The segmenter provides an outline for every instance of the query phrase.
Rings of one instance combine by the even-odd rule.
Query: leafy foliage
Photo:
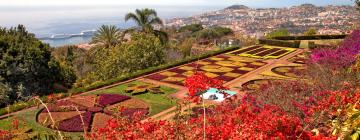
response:
[[[120,43],[121,43],[123,36],[119,28],[118,28],[114,25],[102,25],[97,31],[92,39],[92,43],[98,43],[107,47],[111,47],[115,46]]]
[[[61,47],[57,47],[52,50],[52,56],[59,62],[61,66],[67,69],[72,69],[76,75],[76,79],[80,79],[86,76],[87,73],[92,70],[91,64],[91,60],[92,56],[91,55],[87,50],[80,48],[79,48],[76,46],[65,46]]]
[[[233,33],[233,31],[231,29],[223,27],[211,27],[213,28],[209,28],[198,31],[194,33],[193,32],[193,36],[194,36],[198,39],[216,39]]]
[[[266,38],[269,39],[276,37],[283,36],[289,36],[290,34],[290,32],[286,29],[277,29],[279,30],[275,30],[271,32],[266,35]]]
[[[189,31],[193,33],[204,29],[201,24],[189,24],[191,25],[187,25],[180,27],[179,32],[184,32]]]
[[[153,26],[158,25],[162,26],[163,24],[162,20],[157,16],[157,12],[153,9],[150,9],[146,8],[144,9],[137,9],[136,8],[135,13],[128,13],[125,17],[125,21],[132,20],[139,26],[142,32],[153,34],[159,38],[162,44],[165,44],[169,41],[168,36],[166,32],[159,30],[155,30]]]
[[[27,32],[24,26],[20,25],[17,27],[8,29],[4,28],[0,28],[0,75],[3,79],[3,83],[8,86],[9,90],[3,90],[11,93],[4,93],[9,96],[10,101],[21,99],[25,99],[33,95],[42,95],[50,93],[52,90],[54,83],[62,83],[66,78],[62,77],[63,75],[62,70],[59,65],[51,55],[48,45],[42,43],[32,34]],[[5,104],[0,104],[1,107]]]
[[[315,28],[311,28],[303,34],[306,36],[312,36],[317,34],[317,30]]]
[[[165,46],[161,44],[160,40],[154,35],[140,32],[138,33],[133,33],[132,36],[131,41],[119,45],[115,47],[109,48],[105,48],[99,47],[93,48],[90,52],[93,58],[93,65],[94,71],[90,72],[88,76],[80,82],[86,85],[91,83],[92,84],[96,81],[100,81],[118,77],[124,74],[133,72],[139,70],[145,69],[149,67],[157,66],[165,62],[165,57],[164,50]]]

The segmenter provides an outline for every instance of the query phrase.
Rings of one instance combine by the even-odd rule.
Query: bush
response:
[[[325,48],[319,49],[314,50],[311,55],[311,58],[312,62],[320,64],[324,66],[328,66],[333,68],[335,69],[342,68],[346,68],[353,64],[355,62],[357,54],[359,53],[360,49],[360,30],[356,30],[351,33],[338,48],[334,49]]]

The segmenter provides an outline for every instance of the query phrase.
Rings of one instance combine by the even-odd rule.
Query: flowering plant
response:
[[[219,90],[220,92],[226,96],[226,92],[222,92],[227,89],[227,88],[223,86],[223,81],[217,79],[211,78],[205,75],[204,73],[200,72],[195,72],[194,75],[193,75],[189,77],[185,80],[185,86],[188,88],[189,94],[190,99],[193,99],[193,101],[198,103],[200,100],[200,95],[201,95],[211,88],[215,88]]]
[[[355,30],[349,35],[337,49],[332,49],[326,48],[314,50],[310,56],[312,62],[330,66],[334,68],[345,68],[349,66],[354,63],[356,59],[356,55],[359,53],[360,49],[360,30]]]

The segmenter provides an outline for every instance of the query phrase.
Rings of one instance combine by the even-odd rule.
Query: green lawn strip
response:
[[[123,84],[118,86],[117,86],[107,89],[96,91],[89,94],[102,94],[106,93],[111,94],[121,94],[130,96],[134,98],[140,99],[144,101],[149,104],[150,108],[150,116],[154,115],[161,112],[162,111],[172,107],[176,105],[176,99],[173,99],[168,96],[169,95],[176,92],[178,90],[169,87],[161,86],[160,85],[160,89],[166,94],[153,94],[149,92],[144,94],[132,96],[133,95],[124,92],[127,87],[127,84]],[[133,84],[142,84],[143,82],[138,81],[134,81],[129,83],[128,84],[132,83]]]

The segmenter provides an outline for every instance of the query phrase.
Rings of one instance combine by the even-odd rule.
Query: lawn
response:
[[[127,87],[127,84],[126,84],[121,84],[123,85],[116,86],[111,88],[98,91],[90,93],[88,94],[105,94],[103,93],[112,94],[121,94],[133,97],[134,98],[140,99],[144,101],[149,104],[150,108],[150,116],[154,115],[161,112],[162,111],[172,107],[176,105],[176,99],[174,99],[168,96],[169,95],[176,92],[177,90],[175,89],[163,86],[160,86],[161,91],[165,92],[163,93],[165,94],[153,94],[149,92],[143,94],[137,95],[132,95],[124,92]],[[135,82],[127,83],[130,84],[143,84],[144,83],[139,81],[133,81]]]

